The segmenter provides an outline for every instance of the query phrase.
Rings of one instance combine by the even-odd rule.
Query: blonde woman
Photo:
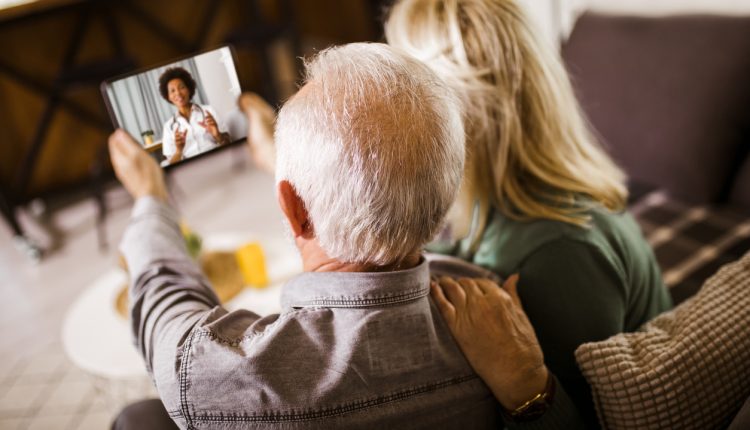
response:
[[[385,28],[387,42],[424,61],[453,88],[463,102],[465,127],[467,134],[467,155],[463,189],[450,224],[454,235],[461,239],[451,253],[494,271],[504,277],[519,273],[518,296],[539,340],[551,378],[545,389],[558,383],[553,405],[526,405],[525,409],[554,409],[571,398],[586,426],[597,426],[590,390],[575,363],[574,350],[582,343],[604,339],[616,333],[632,330],[672,305],[654,257],[633,218],[625,212],[626,197],[625,176],[596,141],[586,123],[558,54],[543,42],[516,0],[401,0],[392,7]],[[473,357],[465,347],[482,350],[480,356],[491,350],[491,341],[470,328],[454,334],[481,376],[490,370],[477,368],[477,362],[493,362],[485,357]],[[436,290],[436,299],[443,309],[478,290],[451,283]],[[524,403],[505,407],[522,417]],[[488,348],[475,348],[484,342]]]

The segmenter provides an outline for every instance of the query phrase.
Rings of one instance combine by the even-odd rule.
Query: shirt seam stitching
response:
[[[328,298],[314,299],[303,301],[291,301],[291,306],[331,306],[333,305],[354,307],[359,306],[369,306],[390,303],[401,303],[423,297],[428,295],[428,288],[420,288],[420,289],[409,292],[372,298],[348,299],[336,299]]]
[[[193,341],[198,331],[192,331],[188,338],[184,348],[184,352],[180,369],[180,379],[179,383],[181,412],[184,417],[188,428],[192,428],[192,418],[189,411],[189,404],[187,399],[188,377],[188,366],[191,354],[192,346]]]
[[[196,415],[192,418],[192,422],[210,423],[225,422],[245,422],[268,423],[285,421],[289,422],[296,421],[304,421],[330,417],[362,410],[405,399],[439,389],[467,382],[476,379],[477,375],[465,375],[422,386],[404,390],[388,395],[355,402],[318,411],[301,413],[297,412],[287,413],[265,413],[261,415],[248,415],[241,413],[225,414],[221,412],[217,415],[208,414]]]

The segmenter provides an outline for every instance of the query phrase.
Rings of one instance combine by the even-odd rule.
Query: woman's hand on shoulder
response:
[[[248,147],[251,156],[256,165],[270,173],[274,173],[275,169],[275,150],[273,134],[273,130],[276,117],[276,111],[265,100],[255,93],[245,92],[238,98],[238,104],[241,110],[247,115],[248,123],[248,133],[247,135]]]
[[[506,409],[513,410],[544,390],[549,375],[544,363],[542,351],[532,326],[523,310],[517,291],[518,275],[512,275],[501,287],[492,281],[485,279],[477,279],[440,277],[438,281],[432,283],[432,296],[456,341],[473,368],[491,389],[498,400]]]

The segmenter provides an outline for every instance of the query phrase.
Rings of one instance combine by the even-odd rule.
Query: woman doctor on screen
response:
[[[192,101],[196,88],[196,83],[188,71],[180,67],[166,69],[159,79],[159,90],[163,98],[177,108],[175,114],[166,121],[164,125],[162,141],[162,149],[165,160],[164,164],[171,164],[207,151],[230,142],[229,134],[221,131],[217,123],[215,111],[211,107],[206,105],[202,106]]]

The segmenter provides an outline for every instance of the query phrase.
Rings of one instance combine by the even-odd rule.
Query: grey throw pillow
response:
[[[739,260],[725,266],[705,283],[696,295],[673,310],[662,314],[646,324],[638,332],[615,335],[604,341],[583,344],[576,351],[576,360],[591,387],[602,427],[610,429],[645,429],[668,428],[693,429],[726,428],[750,394],[750,252]]]

